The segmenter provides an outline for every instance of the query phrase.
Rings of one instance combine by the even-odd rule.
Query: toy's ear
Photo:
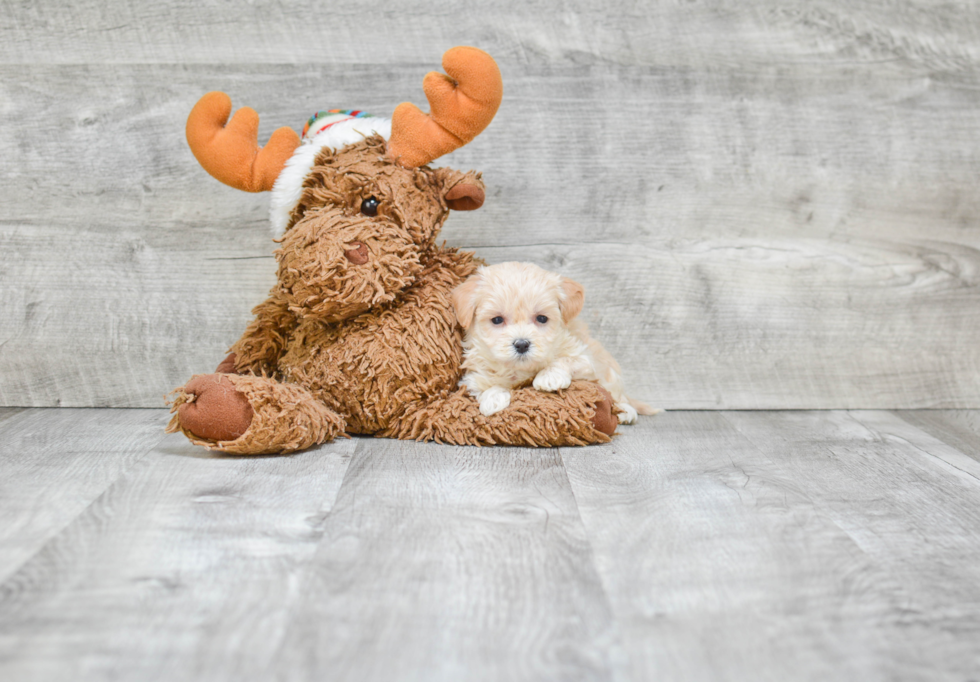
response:
[[[582,309],[584,304],[584,288],[578,283],[570,279],[563,277],[561,286],[562,294],[559,304],[563,319],[566,323],[578,316]]]
[[[479,275],[473,275],[453,290],[451,298],[457,320],[464,330],[469,329],[474,320],[476,307],[476,293],[480,280]]]
[[[465,173],[448,168],[439,168],[437,172],[442,183],[445,201],[450,209],[462,211],[476,210],[481,207],[485,199],[485,189],[484,184],[479,174],[472,171]]]

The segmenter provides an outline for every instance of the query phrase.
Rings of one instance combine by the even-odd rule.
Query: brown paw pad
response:
[[[253,418],[253,410],[244,394],[237,391],[231,381],[225,376],[214,374],[195,377],[182,389],[184,393],[193,395],[194,399],[181,405],[177,410],[181,426],[199,438],[216,441],[231,441],[236,439],[247,431]]]

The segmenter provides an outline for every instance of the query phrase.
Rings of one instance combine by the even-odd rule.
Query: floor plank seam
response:
[[[146,465],[150,454],[158,448],[166,436],[161,425],[159,439],[141,455],[126,469],[122,471],[105,486],[99,494],[95,496],[74,516],[63,524],[27,557],[10,570],[5,576],[0,576],[0,598],[4,593],[4,586],[8,584],[51,545],[59,540],[69,528],[94,507],[102,502],[106,495],[123,480],[128,478],[141,467]]]
[[[919,434],[926,440],[934,441],[951,450],[964,459],[963,465],[976,469],[972,471],[957,464],[945,457],[936,454],[927,450],[906,438],[894,433],[888,434],[892,438],[900,441],[929,459],[938,463],[942,467],[947,467],[962,475],[980,483],[980,468],[973,458],[959,450],[958,448],[922,429],[916,425],[904,419],[893,411],[883,411],[888,414]],[[849,416],[878,437],[882,436],[879,431],[870,426],[852,411],[848,411]]]
[[[614,660],[612,672],[614,681],[625,682],[633,680],[630,674],[633,666],[623,635],[622,616],[615,607],[607,577],[600,567],[597,559],[598,555],[591,533],[582,515],[576,488],[568,474],[565,459],[565,448],[557,448],[562,470],[575,505],[575,511],[579,522],[582,526],[588,546],[589,560],[598,581],[606,607],[611,615],[614,628],[614,651],[610,652],[611,656]],[[610,446],[592,446],[603,449]]]

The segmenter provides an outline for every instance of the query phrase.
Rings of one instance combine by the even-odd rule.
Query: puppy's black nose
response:
[[[514,349],[515,348],[519,354],[523,354],[527,353],[531,345],[530,341],[526,339],[518,339],[513,342]]]

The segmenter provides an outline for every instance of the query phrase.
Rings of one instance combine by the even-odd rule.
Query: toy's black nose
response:
[[[527,353],[531,345],[530,341],[526,339],[518,339],[513,342],[514,349],[515,348],[519,354],[523,354]]]

